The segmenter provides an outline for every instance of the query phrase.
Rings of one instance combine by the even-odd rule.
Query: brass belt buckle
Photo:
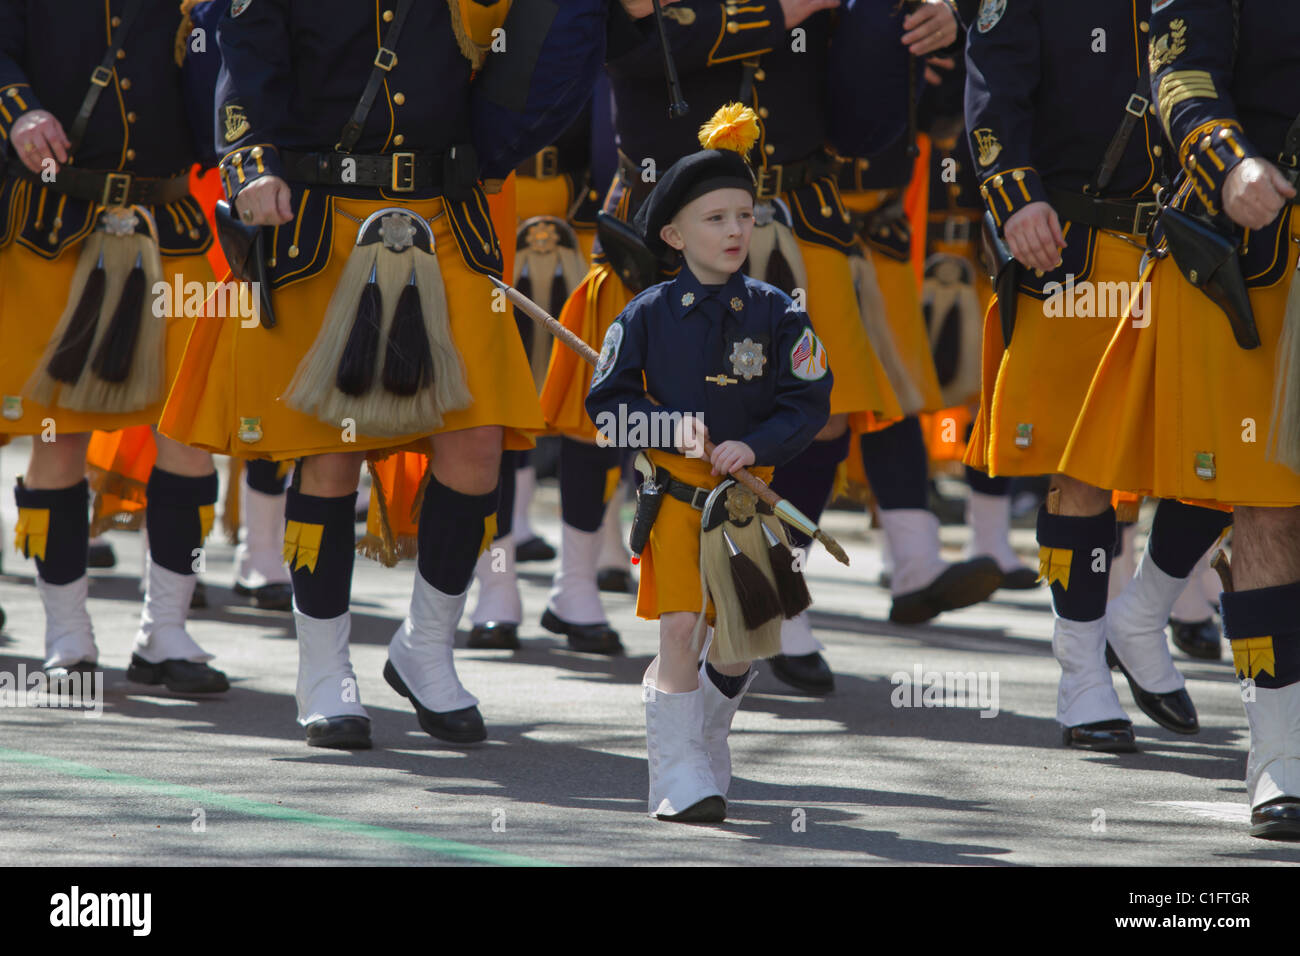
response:
[[[390,71],[394,68],[398,61],[395,52],[381,46],[372,62],[375,66],[386,72]]]
[[[779,196],[782,191],[783,169],[782,165],[764,166],[759,172],[757,187],[757,199],[770,199]]]
[[[1159,203],[1152,201],[1137,203],[1134,212],[1133,227],[1130,234],[1139,235],[1143,235],[1147,232],[1146,228],[1141,228],[1143,223],[1144,218],[1146,218],[1146,226],[1149,227],[1151,218],[1159,208]]]
[[[697,486],[693,490],[690,506],[696,510],[703,510],[704,506],[711,491],[711,489],[702,488]]]
[[[1134,92],[1130,97],[1125,109],[1127,113],[1136,117],[1141,118],[1150,105],[1150,101]]]
[[[552,145],[544,148],[534,156],[534,178],[541,180],[549,180],[558,175],[558,148]]]
[[[100,199],[100,205],[107,207],[125,205],[128,199],[133,176],[126,173],[108,173]]]
[[[391,153],[392,162],[391,177],[391,189],[395,192],[410,192],[415,190],[415,153],[410,152]]]
[[[92,72],[91,79],[92,84],[101,87],[106,87],[111,79],[112,73],[112,69],[101,66],[97,66]]]

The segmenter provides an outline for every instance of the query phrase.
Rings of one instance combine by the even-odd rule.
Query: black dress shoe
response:
[[[718,823],[726,820],[726,802],[724,797],[714,795],[704,799],[675,815],[656,814],[657,819],[663,821],[685,823]]]
[[[190,603],[190,609],[206,609],[209,605],[205,583],[201,580],[197,580],[195,586]]]
[[[1011,590],[1030,590],[1037,589],[1040,585],[1038,573],[1027,567],[1021,567],[1008,572],[1004,572],[1000,589]]]
[[[1250,835],[1261,839],[1294,841],[1300,839],[1300,799],[1293,797],[1280,797],[1252,811]]]
[[[309,746],[345,750],[364,750],[372,748],[370,722],[368,718],[353,716],[322,717],[305,725],[306,742]]]
[[[291,584],[285,583],[271,583],[255,588],[250,588],[236,581],[231,591],[236,594],[249,600],[251,604],[259,609],[266,610],[288,611],[292,609],[292,603],[293,593]]]
[[[606,568],[598,570],[596,578],[598,590],[606,592],[626,594],[633,591],[633,584],[631,571],[621,568]]]
[[[1173,644],[1190,657],[1207,660],[1220,660],[1222,653],[1222,644],[1220,628],[1213,618],[1195,622],[1181,622],[1171,618],[1169,622]]]
[[[1126,679],[1135,702],[1144,713],[1162,727],[1180,734],[1195,734],[1199,732],[1199,723],[1196,710],[1185,688],[1170,692],[1160,693],[1149,692],[1140,687],[1119,660],[1111,645],[1107,642],[1106,661],[1111,668],[1118,668]]]
[[[1130,753],[1137,750],[1132,724],[1126,720],[1110,720],[1063,728],[1062,733],[1064,746],[1102,752]]]
[[[951,565],[929,585],[922,589],[894,597],[890,614],[891,622],[902,624],[917,624],[926,622],[941,613],[975,604],[987,599],[1002,584],[1003,574],[996,561],[991,557],[984,556]]]
[[[517,623],[489,621],[472,627],[465,646],[476,649],[503,649],[516,650],[520,648]]]
[[[810,654],[791,656],[780,654],[771,659],[773,674],[781,681],[814,696],[821,696],[834,690],[834,679],[828,664],[820,653],[814,652]]]
[[[569,623],[560,618],[547,608],[542,617],[541,626],[553,633],[565,635],[570,648],[575,651],[613,656],[622,654],[624,650],[617,632],[604,623],[581,625]]]
[[[229,681],[224,673],[211,667],[206,663],[172,659],[157,663],[148,662],[137,654],[133,654],[125,676],[131,682],[148,685],[161,684],[174,693],[193,694],[220,693],[229,689]]]
[[[92,675],[98,667],[95,663],[87,661],[79,661],[71,664],[43,667],[43,671],[46,676],[52,690],[57,692],[62,690],[62,686],[73,674]],[[80,680],[82,688],[86,686],[84,678]]]
[[[88,545],[87,566],[91,568],[113,568],[116,564],[116,557],[114,547],[106,541],[92,542]]]
[[[420,727],[431,736],[447,742],[464,744],[481,742],[487,738],[486,728],[479,709],[475,706],[442,713],[432,711],[423,706],[408,689],[389,660],[385,664],[383,675],[388,684],[399,694],[409,699],[414,706]]]
[[[557,555],[557,550],[539,536],[533,536],[527,540],[516,544],[516,553],[515,557],[516,563],[520,563],[553,560]]]

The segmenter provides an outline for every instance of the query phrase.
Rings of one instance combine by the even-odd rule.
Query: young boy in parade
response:
[[[744,466],[763,479],[805,447],[827,421],[832,380],[826,354],[805,313],[777,288],[743,275],[754,221],[755,181],[744,157],[758,136],[757,118],[747,107],[726,105],[700,131],[702,150],[678,160],[661,178],[637,216],[636,226],[652,253],[681,260],[677,278],[655,285],[632,300],[608,332],[585,406],[607,443],[648,448],[637,464],[643,476],[632,546],[652,520],[642,554],[637,616],[660,622],[660,650],[644,677],[649,767],[649,811],[660,819],[684,822],[723,821],[731,767],[726,736],[741,699],[756,673],[751,660],[780,653],[780,622],[807,607],[807,592],[792,564],[783,529],[752,493],[728,477]],[[671,447],[654,447],[656,428],[637,429],[636,421],[661,421],[665,412],[674,423]],[[629,422],[627,435],[613,435],[610,422]],[[707,438],[718,444],[705,456]]]

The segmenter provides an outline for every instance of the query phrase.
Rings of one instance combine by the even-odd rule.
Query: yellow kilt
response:
[[[642,619],[657,620],[662,614],[681,611],[699,613],[703,597],[700,579],[700,545],[702,512],[666,494],[641,556],[636,612]],[[704,488],[715,488],[724,478],[711,474],[711,467],[706,459],[690,459],[661,450],[649,449],[647,454],[656,467],[666,467],[676,479]],[[751,472],[764,481],[770,481],[773,469],[769,467],[754,467]],[[711,622],[714,609],[710,601],[707,611]]]
[[[357,436],[354,442],[345,442],[341,427],[289,408],[282,399],[301,361],[314,342],[328,304],[354,245],[361,220],[391,201],[335,198],[332,205],[333,240],[328,263],[320,273],[277,289],[272,296],[278,325],[273,329],[242,328],[239,319],[199,318],[181,373],[170,395],[159,429],[180,442],[239,457],[281,460],[322,453],[403,447],[429,434],[493,425],[506,427],[505,449],[529,448],[534,443],[527,433],[543,428],[529,365],[510,310],[493,311],[494,289],[489,279],[465,266],[439,198],[409,202],[404,207],[432,222],[437,258],[445,289],[452,337],[462,358],[473,403],[467,408],[446,414],[442,428],[395,437]]]
[[[548,179],[539,179],[529,176],[516,176],[516,200],[517,217],[520,223],[535,216],[552,216],[567,221],[569,212],[578,197],[574,195],[569,178],[563,175],[558,175]],[[585,261],[589,261],[596,234],[594,228],[575,228],[580,253]]]
[[[1147,271],[1150,290],[1148,327],[1136,328],[1126,320],[1115,331],[1091,385],[1062,462],[1068,473],[1098,486],[1123,488],[1154,496],[1212,503],[1277,507],[1300,505],[1300,475],[1265,457],[1272,412],[1276,354],[1300,239],[1300,217],[1292,216],[1287,268],[1278,283],[1249,292],[1262,345],[1251,351],[1237,347],[1224,313],[1185,280],[1171,259],[1160,260]]]
[[[162,399],[138,411],[111,414],[98,414],[42,405],[22,395],[25,384],[37,369],[67,303],[81,243],[69,247],[55,260],[44,259],[16,242],[0,251],[0,394],[5,398],[4,413],[0,421],[0,432],[9,435],[36,435],[44,429],[43,420],[52,418],[59,433],[72,434],[157,423],[164,407]],[[176,375],[195,319],[179,316],[166,319],[166,381],[170,382]],[[205,254],[162,258],[164,280],[171,284],[178,274],[181,282],[213,280],[213,274]]]
[[[1088,312],[1081,285],[1074,297],[1062,293],[1055,306],[1021,293],[1012,343],[1004,351],[995,295],[985,315],[983,338],[984,371],[981,404],[965,462],[992,475],[1075,474],[1062,466],[1062,457],[1098,364],[1128,305],[1125,297],[1112,310],[1106,296],[1094,296],[1091,315],[1046,314],[1049,308],[1075,309],[1076,313]],[[1142,251],[1137,245],[1113,234],[1098,232],[1088,281],[1095,290],[1102,283],[1124,283],[1127,290],[1137,281]]]

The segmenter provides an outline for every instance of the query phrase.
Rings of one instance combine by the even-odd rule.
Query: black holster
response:
[[[986,211],[983,218],[982,237],[991,280],[998,302],[998,309],[1004,347],[1009,347],[1014,331],[1022,266],[1012,256],[1006,243],[999,235],[991,213]]]
[[[629,535],[629,548],[633,555],[640,556],[648,540],[649,535],[663,502],[663,490],[654,477],[646,477],[637,489],[636,496],[636,509]]]
[[[1187,281],[1203,293],[1227,315],[1237,346],[1247,350],[1257,348],[1261,344],[1238,255],[1239,241],[1221,233],[1208,222],[1177,209],[1166,207],[1161,212],[1160,221],[1172,258]]]
[[[260,303],[260,325],[268,329],[275,327],[276,322],[271,303],[270,288],[264,251],[264,231],[262,227],[247,225],[240,221],[229,202],[223,199],[216,203],[214,216],[217,237],[227,261],[235,278],[253,283],[259,291]]]
[[[596,222],[597,235],[603,252],[613,268],[628,288],[636,294],[659,281],[659,263],[657,258],[634,228],[616,217],[602,211],[597,213]]]

